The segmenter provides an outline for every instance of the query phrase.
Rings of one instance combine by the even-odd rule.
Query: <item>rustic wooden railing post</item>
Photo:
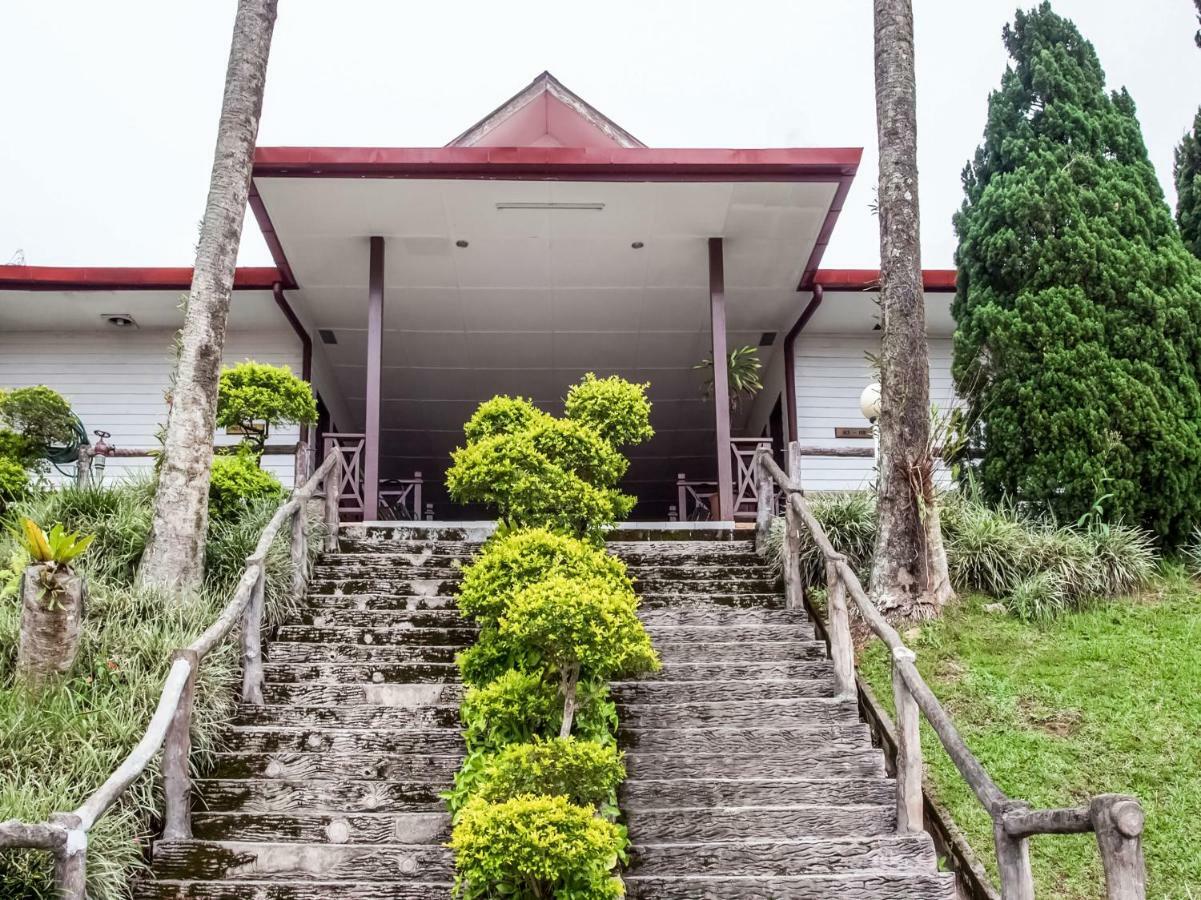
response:
[[[756,482],[756,529],[755,546],[762,553],[770,532],[773,516],[774,482],[763,463],[763,453],[762,449],[755,455],[754,466],[754,475]]]
[[[847,589],[838,571],[838,563],[846,558],[826,560],[828,633],[837,694],[841,698],[854,698],[857,694],[854,666],[854,652],[847,601]]]
[[[298,506],[293,516],[291,525],[290,560],[292,571],[291,589],[293,598],[297,600],[303,597],[306,585],[308,572],[308,525],[307,502],[302,502]]]
[[[677,501],[678,513],[680,521],[688,521],[687,508],[687,488],[685,484],[686,478],[686,473],[677,473]]]
[[[59,813],[51,816],[50,822],[66,830],[67,836],[64,844],[55,850],[55,873],[54,878],[57,895],[62,900],[86,900],[87,834],[83,829],[80,817],[72,813]]]
[[[1135,796],[1107,794],[1094,797],[1090,802],[1089,811],[1101,857],[1105,875],[1108,900],[1144,900],[1146,893],[1146,876],[1141,837],[1145,821],[1144,811]]]
[[[897,833],[918,832],[923,830],[923,802],[922,785],[923,763],[920,738],[920,710],[904,678],[901,668],[902,663],[913,663],[917,657],[906,647],[893,647],[892,682],[896,716],[897,750],[896,758],[897,822]]]
[[[342,461],[340,456],[335,456],[335,461],[325,476],[324,485],[325,496],[324,513],[324,525],[325,529],[324,548],[327,552],[333,552],[337,550],[338,542],[338,530],[340,495],[342,480]],[[339,454],[336,444],[329,452]]]
[[[185,659],[191,668],[164,740],[162,766],[165,805],[163,839],[169,841],[191,839],[190,815],[191,793],[190,762],[190,738],[195,686],[201,656],[193,649],[174,650],[171,657],[172,663],[179,659]]]
[[[801,490],[801,472],[802,458],[801,447],[797,441],[791,441],[788,445],[786,473],[794,490]]]
[[[1006,813],[1018,812],[1030,809],[1027,803],[1009,800],[999,809],[991,812],[994,824],[994,840],[1002,900],[1035,900],[1033,871],[1031,867],[1027,837],[1023,835],[1013,836],[1006,829],[1004,821]]]
[[[804,587],[801,571],[800,550],[800,530],[803,522],[791,502],[786,505],[785,516],[785,528],[782,540],[786,605],[790,609],[802,608],[804,603],[803,595]]]
[[[257,566],[257,575],[248,604],[244,613],[241,632],[243,669],[242,702],[257,705],[263,705],[263,672],[262,665],[261,632],[264,603],[265,579],[265,561],[261,559],[247,561]]]

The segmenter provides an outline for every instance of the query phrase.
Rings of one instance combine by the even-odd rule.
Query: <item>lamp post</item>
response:
[[[862,392],[859,399],[861,413],[871,423],[874,446],[873,457],[875,469],[878,475],[879,467],[879,433],[878,422],[881,406],[881,385],[877,382],[872,382]]]

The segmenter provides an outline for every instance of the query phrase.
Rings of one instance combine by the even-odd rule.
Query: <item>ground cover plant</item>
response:
[[[566,420],[556,420],[521,399],[499,397],[484,403],[464,428],[469,444],[457,453],[448,481],[459,498],[491,501],[507,520],[464,571],[457,602],[461,612],[479,626],[477,642],[458,657],[467,690],[461,711],[468,754],[446,798],[452,812],[457,896],[472,900],[502,896],[513,900],[615,898],[624,893],[617,871],[628,841],[617,810],[617,788],[626,773],[616,742],[617,709],[609,697],[609,679],[636,676],[659,666],[648,636],[637,616],[637,599],[623,563],[605,551],[600,537],[627,504],[613,487],[626,465],[616,447],[650,437],[649,408],[643,386],[589,376],[568,394]],[[557,492],[579,492],[578,503],[564,498],[556,510],[544,504]],[[554,482],[548,492],[533,484],[544,474]],[[470,485],[488,485],[481,494]]]
[[[90,588],[78,654],[71,676],[35,695],[14,681],[20,612],[16,578],[28,558],[7,530],[0,543],[0,820],[42,821],[53,812],[72,810],[107,778],[141,736],[157,702],[173,648],[184,646],[209,625],[228,598],[249,554],[277,504],[271,499],[241,505],[237,517],[213,520],[208,532],[206,590],[182,601],[133,584],[134,571],[143,550],[151,516],[152,482],[142,479],[107,487],[68,488],[34,495],[12,505],[4,517],[9,524],[22,514],[48,526],[57,522],[96,538],[77,563]],[[141,779],[89,834],[88,896],[94,900],[123,898],[128,877],[140,867],[153,816],[161,807],[152,775]],[[193,754],[202,767],[217,730],[231,715],[238,662],[235,647],[228,645],[207,656],[199,675],[193,727]],[[7,898],[52,898],[52,857],[41,851],[0,851],[0,896]],[[286,539],[278,541],[268,559],[267,604],[272,619],[277,621],[289,596],[290,578]]]

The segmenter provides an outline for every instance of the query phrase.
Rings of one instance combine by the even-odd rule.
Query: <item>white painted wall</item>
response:
[[[834,438],[834,429],[839,426],[864,427],[868,424],[859,409],[859,397],[864,387],[877,378],[866,356],[879,350],[879,333],[864,335],[839,335],[802,332],[794,347],[796,355],[795,375],[798,419],[798,441],[802,446],[825,447],[872,447],[872,440]],[[872,460],[859,458],[836,458],[808,456],[802,460],[802,486],[807,490],[823,491],[866,489],[874,477]],[[944,411],[956,402],[950,374],[951,338],[946,336],[930,336],[930,402]]]
[[[44,384],[60,392],[70,403],[89,433],[97,429],[111,432],[110,443],[123,448],[158,448],[156,430],[166,419],[165,393],[174,361],[172,343],[175,331],[168,329],[143,329],[135,331],[75,332],[0,332],[0,388]],[[299,375],[302,361],[299,340],[285,324],[278,329],[228,332],[224,360],[229,365],[248,359],[275,365],[287,364]],[[150,459],[110,459],[106,461],[105,480],[112,480],[131,470],[150,468]],[[263,465],[291,487],[294,463],[290,456],[265,456]],[[274,431],[269,438],[270,443],[296,443],[299,430],[294,426]],[[218,433],[216,443],[224,445],[237,443],[238,437]]]

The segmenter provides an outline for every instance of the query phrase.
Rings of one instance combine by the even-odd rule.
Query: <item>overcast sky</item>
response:
[[[433,4],[372,0],[280,0],[259,144],[440,146],[545,70],[653,147],[864,146],[864,160],[824,260],[825,267],[874,267],[878,259],[876,221],[870,212],[876,169],[871,17],[869,0],[615,0],[602,4],[461,1]],[[21,251],[30,265],[189,265],[204,204],[235,0],[4,0],[0,31],[0,80],[5,92],[0,141],[0,265]],[[915,0],[924,263],[928,267],[950,266],[955,242],[949,219],[961,201],[960,172],[982,135],[988,92],[997,86],[1006,61],[999,33],[1016,8],[1012,0]],[[1073,19],[1097,48],[1111,87],[1126,85],[1136,101],[1153,162],[1170,199],[1171,153],[1201,102],[1201,52],[1192,43],[1196,25],[1192,0],[1057,0],[1055,9]],[[266,248],[252,219],[248,220],[240,263],[270,264]]]

